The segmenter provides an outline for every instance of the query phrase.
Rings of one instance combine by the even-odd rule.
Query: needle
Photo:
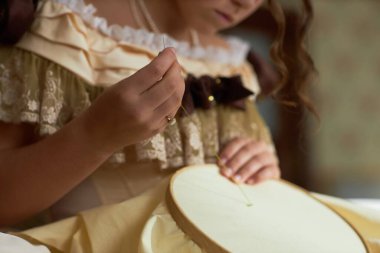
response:
[[[163,43],[163,49],[167,48],[166,47],[165,40],[165,34],[162,35]]]

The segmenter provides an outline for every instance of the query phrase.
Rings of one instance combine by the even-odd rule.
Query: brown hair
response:
[[[17,42],[22,36],[31,24],[34,18],[34,12],[38,4],[38,0],[2,0],[0,4],[0,43],[9,44],[13,44]]]
[[[284,43],[286,36],[286,18],[283,10],[280,4],[275,0],[268,0],[268,7],[273,16],[278,26],[277,33],[271,48],[271,57],[276,66],[280,76],[280,80],[277,85],[272,91],[271,94],[282,103],[289,106],[304,106],[307,110],[311,112],[319,119],[319,116],[308,94],[309,89],[317,73],[314,63],[310,55],[307,51],[305,43],[305,39],[314,14],[311,2],[310,0],[302,0],[303,9],[303,13],[295,35],[295,42],[288,46],[293,50],[287,50]]]

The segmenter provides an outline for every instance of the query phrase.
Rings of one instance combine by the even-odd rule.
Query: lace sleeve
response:
[[[56,64],[48,60],[29,52],[14,48],[10,49],[0,48],[0,54],[2,61],[0,64],[0,121],[11,123],[18,123],[23,122],[35,124],[39,135],[44,136],[52,134],[60,129],[72,119],[88,108],[96,97],[103,92],[104,88],[98,87],[90,86],[77,76],[71,72]],[[121,163],[126,161],[123,153],[119,152],[110,157],[111,162]]]
[[[90,105],[90,94],[83,82],[70,73],[53,63],[37,56],[31,53],[16,49],[11,49],[12,51],[5,61],[0,64],[0,121],[16,123],[24,122],[37,124],[40,135],[45,135],[54,133],[71,119]]]

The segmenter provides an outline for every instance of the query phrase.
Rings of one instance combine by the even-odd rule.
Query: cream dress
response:
[[[227,39],[231,49],[191,47],[187,44],[167,38],[167,46],[175,47],[185,74],[191,74],[197,78],[207,75],[212,78],[240,76],[245,87],[256,95],[245,98],[245,111],[225,105],[218,104],[207,110],[197,109],[189,116],[179,117],[176,124],[167,128],[165,132],[137,145],[125,148],[116,153],[89,177],[60,200],[47,211],[49,221],[70,217],[62,221],[26,231],[19,234],[30,241],[48,246],[52,251],[80,253],[89,252],[109,253],[116,252],[203,252],[176,225],[167,210],[163,200],[169,176],[178,168],[188,165],[211,163],[220,147],[237,136],[246,136],[271,143],[270,135],[255,107],[254,100],[260,89],[254,72],[250,64],[245,60],[248,49],[246,44],[234,38]],[[141,30],[107,24],[106,20],[95,16],[95,8],[79,0],[42,0],[36,18],[31,28],[17,45],[11,48],[0,48],[0,120],[7,122],[27,122],[35,125],[40,136],[49,135],[57,131],[73,118],[88,108],[92,102],[103,90],[133,74],[152,60],[163,47],[161,35],[154,34]],[[349,217],[353,218],[369,246],[379,253],[380,225],[380,215],[361,216],[356,213],[355,208],[338,200],[321,197],[326,204],[330,204]]]

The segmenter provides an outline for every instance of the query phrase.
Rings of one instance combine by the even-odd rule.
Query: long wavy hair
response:
[[[319,115],[312,102],[308,94],[311,85],[317,74],[316,68],[312,59],[306,48],[305,41],[310,25],[314,15],[313,8],[310,0],[301,0],[302,2],[303,12],[297,28],[295,39],[295,43],[291,45],[293,53],[292,56],[284,47],[284,43],[286,35],[286,18],[281,4],[275,0],[267,0],[267,6],[278,26],[277,33],[271,48],[271,57],[277,68],[280,78],[278,84],[272,89],[271,93],[277,100],[286,105],[294,107],[297,106],[303,106],[312,113],[319,119]]]

